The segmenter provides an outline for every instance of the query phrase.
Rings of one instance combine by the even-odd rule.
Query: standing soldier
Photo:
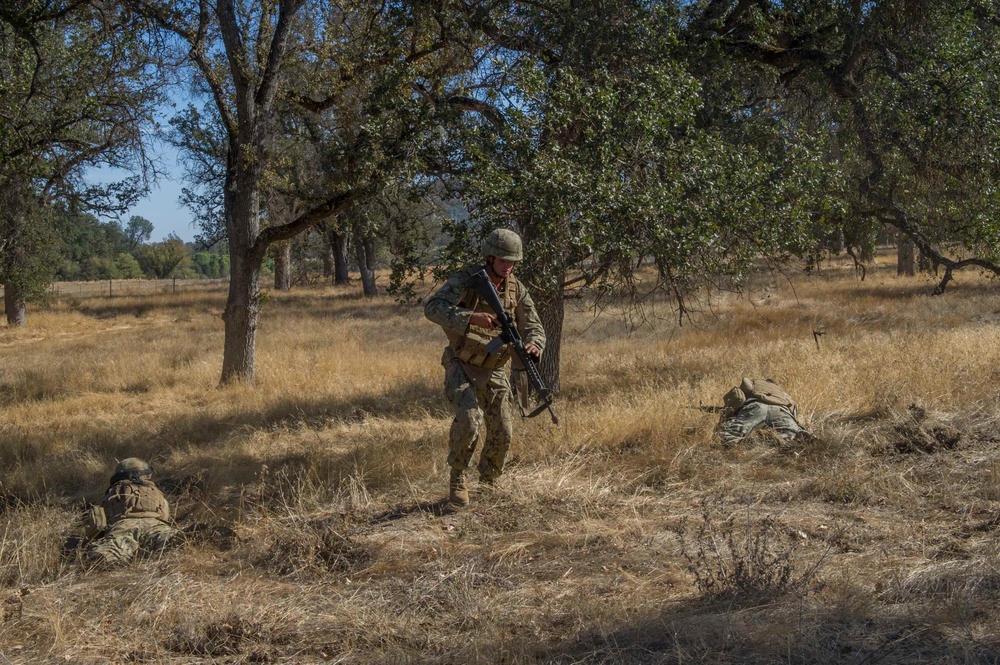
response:
[[[180,531],[169,523],[169,506],[164,496],[151,479],[153,470],[146,462],[137,458],[126,458],[118,464],[100,505],[94,507],[88,526],[88,537],[95,538],[85,556],[88,561],[106,564],[123,564],[129,562],[140,549],[147,552],[161,550],[180,535]]]
[[[449,341],[441,360],[445,370],[445,395],[454,408],[455,416],[450,429],[448,462],[450,469],[449,502],[463,507],[470,502],[465,474],[474,454],[481,426],[485,420],[486,436],[478,464],[480,483],[491,485],[501,475],[512,437],[510,365],[511,355],[510,345],[504,345],[491,354],[485,347],[502,332],[490,307],[469,284],[470,278],[483,266],[469,266],[455,273],[425,304],[425,317],[443,328]],[[522,259],[522,244],[519,235],[507,229],[497,229],[488,235],[482,246],[486,272],[501,298],[504,308],[513,319],[525,343],[525,350],[537,361],[541,356],[545,343],[545,333],[528,290],[512,273],[515,264]]]

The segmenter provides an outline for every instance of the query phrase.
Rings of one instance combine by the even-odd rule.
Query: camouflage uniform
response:
[[[443,328],[449,340],[441,361],[445,369],[445,395],[454,408],[455,416],[450,429],[448,464],[454,471],[463,471],[470,465],[476,446],[480,428],[485,422],[486,436],[478,466],[481,481],[492,482],[501,475],[512,437],[512,407],[509,364],[511,352],[507,346],[488,356],[474,350],[483,346],[475,341],[495,337],[500,331],[469,326],[473,312],[493,312],[468,284],[470,277],[483,267],[466,267],[455,274],[426,302],[425,317]],[[544,349],[545,334],[533,302],[526,287],[511,274],[497,290],[505,307],[512,315],[525,344],[534,344],[540,351]]]
[[[723,413],[717,428],[717,435],[723,443],[730,444],[740,441],[757,429],[770,428],[781,438],[787,440],[810,435],[796,420],[797,406],[789,394],[771,379],[756,379],[744,378],[739,387],[732,389],[724,398],[728,411]]]
[[[163,494],[149,478],[152,472],[150,468],[138,459],[131,458],[123,461],[127,467],[130,461],[142,465],[149,472],[140,474],[123,470],[121,463],[102,500],[103,509],[108,528],[99,538],[92,542],[85,555],[86,559],[92,562],[113,565],[128,563],[140,549],[146,552],[162,550],[178,538],[180,531],[169,523],[169,506]]]
[[[807,432],[798,423],[790,410],[786,407],[762,403],[751,399],[746,402],[735,414],[723,417],[718,427],[717,434],[723,443],[731,444],[743,439],[755,430],[765,427],[772,428],[781,439],[792,439],[801,433]]]

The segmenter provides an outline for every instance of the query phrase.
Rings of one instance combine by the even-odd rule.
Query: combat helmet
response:
[[[140,482],[152,476],[153,470],[151,466],[141,459],[132,457],[121,460],[116,466],[114,474],[111,479],[111,484],[128,479]]]
[[[520,236],[516,233],[508,229],[494,229],[484,240],[482,246],[483,257],[486,258],[492,256],[509,261],[521,261],[523,256],[522,249],[522,242]]]

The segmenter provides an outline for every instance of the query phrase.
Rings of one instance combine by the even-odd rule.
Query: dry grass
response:
[[[385,298],[364,301],[353,289],[311,288],[269,297],[258,338],[258,386],[217,387],[222,341],[223,291],[64,300],[31,315],[29,330],[0,329],[0,507],[7,520],[0,542],[0,663],[915,663],[985,663],[1000,660],[1000,628],[994,609],[1000,596],[998,366],[996,285],[964,274],[944,297],[929,297],[932,282],[874,271],[863,284],[846,265],[833,264],[818,274],[759,279],[750,295],[716,297],[681,328],[663,302],[650,312],[652,324],[628,332],[623,313],[567,313],[559,428],[542,419],[519,422],[508,472],[495,490],[475,494],[471,508],[454,513],[443,504],[448,413],[441,391],[441,332],[416,309]],[[82,503],[99,497],[116,458],[134,455],[151,460],[189,538],[188,546],[113,572],[86,571],[65,544]],[[820,439],[809,446],[784,447],[767,438],[726,450],[710,442],[715,417],[686,407],[715,401],[743,375],[773,377],[799,399],[804,421]]]

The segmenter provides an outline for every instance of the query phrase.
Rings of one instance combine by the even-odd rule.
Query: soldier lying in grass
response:
[[[778,437],[786,441],[811,439],[812,435],[803,428],[796,419],[798,408],[791,396],[771,379],[757,379],[743,378],[740,386],[732,388],[723,398],[724,405],[716,431],[716,436],[725,444],[734,444],[747,438],[752,432],[765,428],[772,430]]]
[[[161,550],[180,541],[180,531],[170,523],[169,506],[164,496],[151,479],[153,470],[146,462],[137,458],[126,458],[118,464],[100,505],[92,507],[87,520],[87,537],[89,541],[84,557],[88,561],[96,564],[117,565],[130,562],[139,551],[148,553]]]

